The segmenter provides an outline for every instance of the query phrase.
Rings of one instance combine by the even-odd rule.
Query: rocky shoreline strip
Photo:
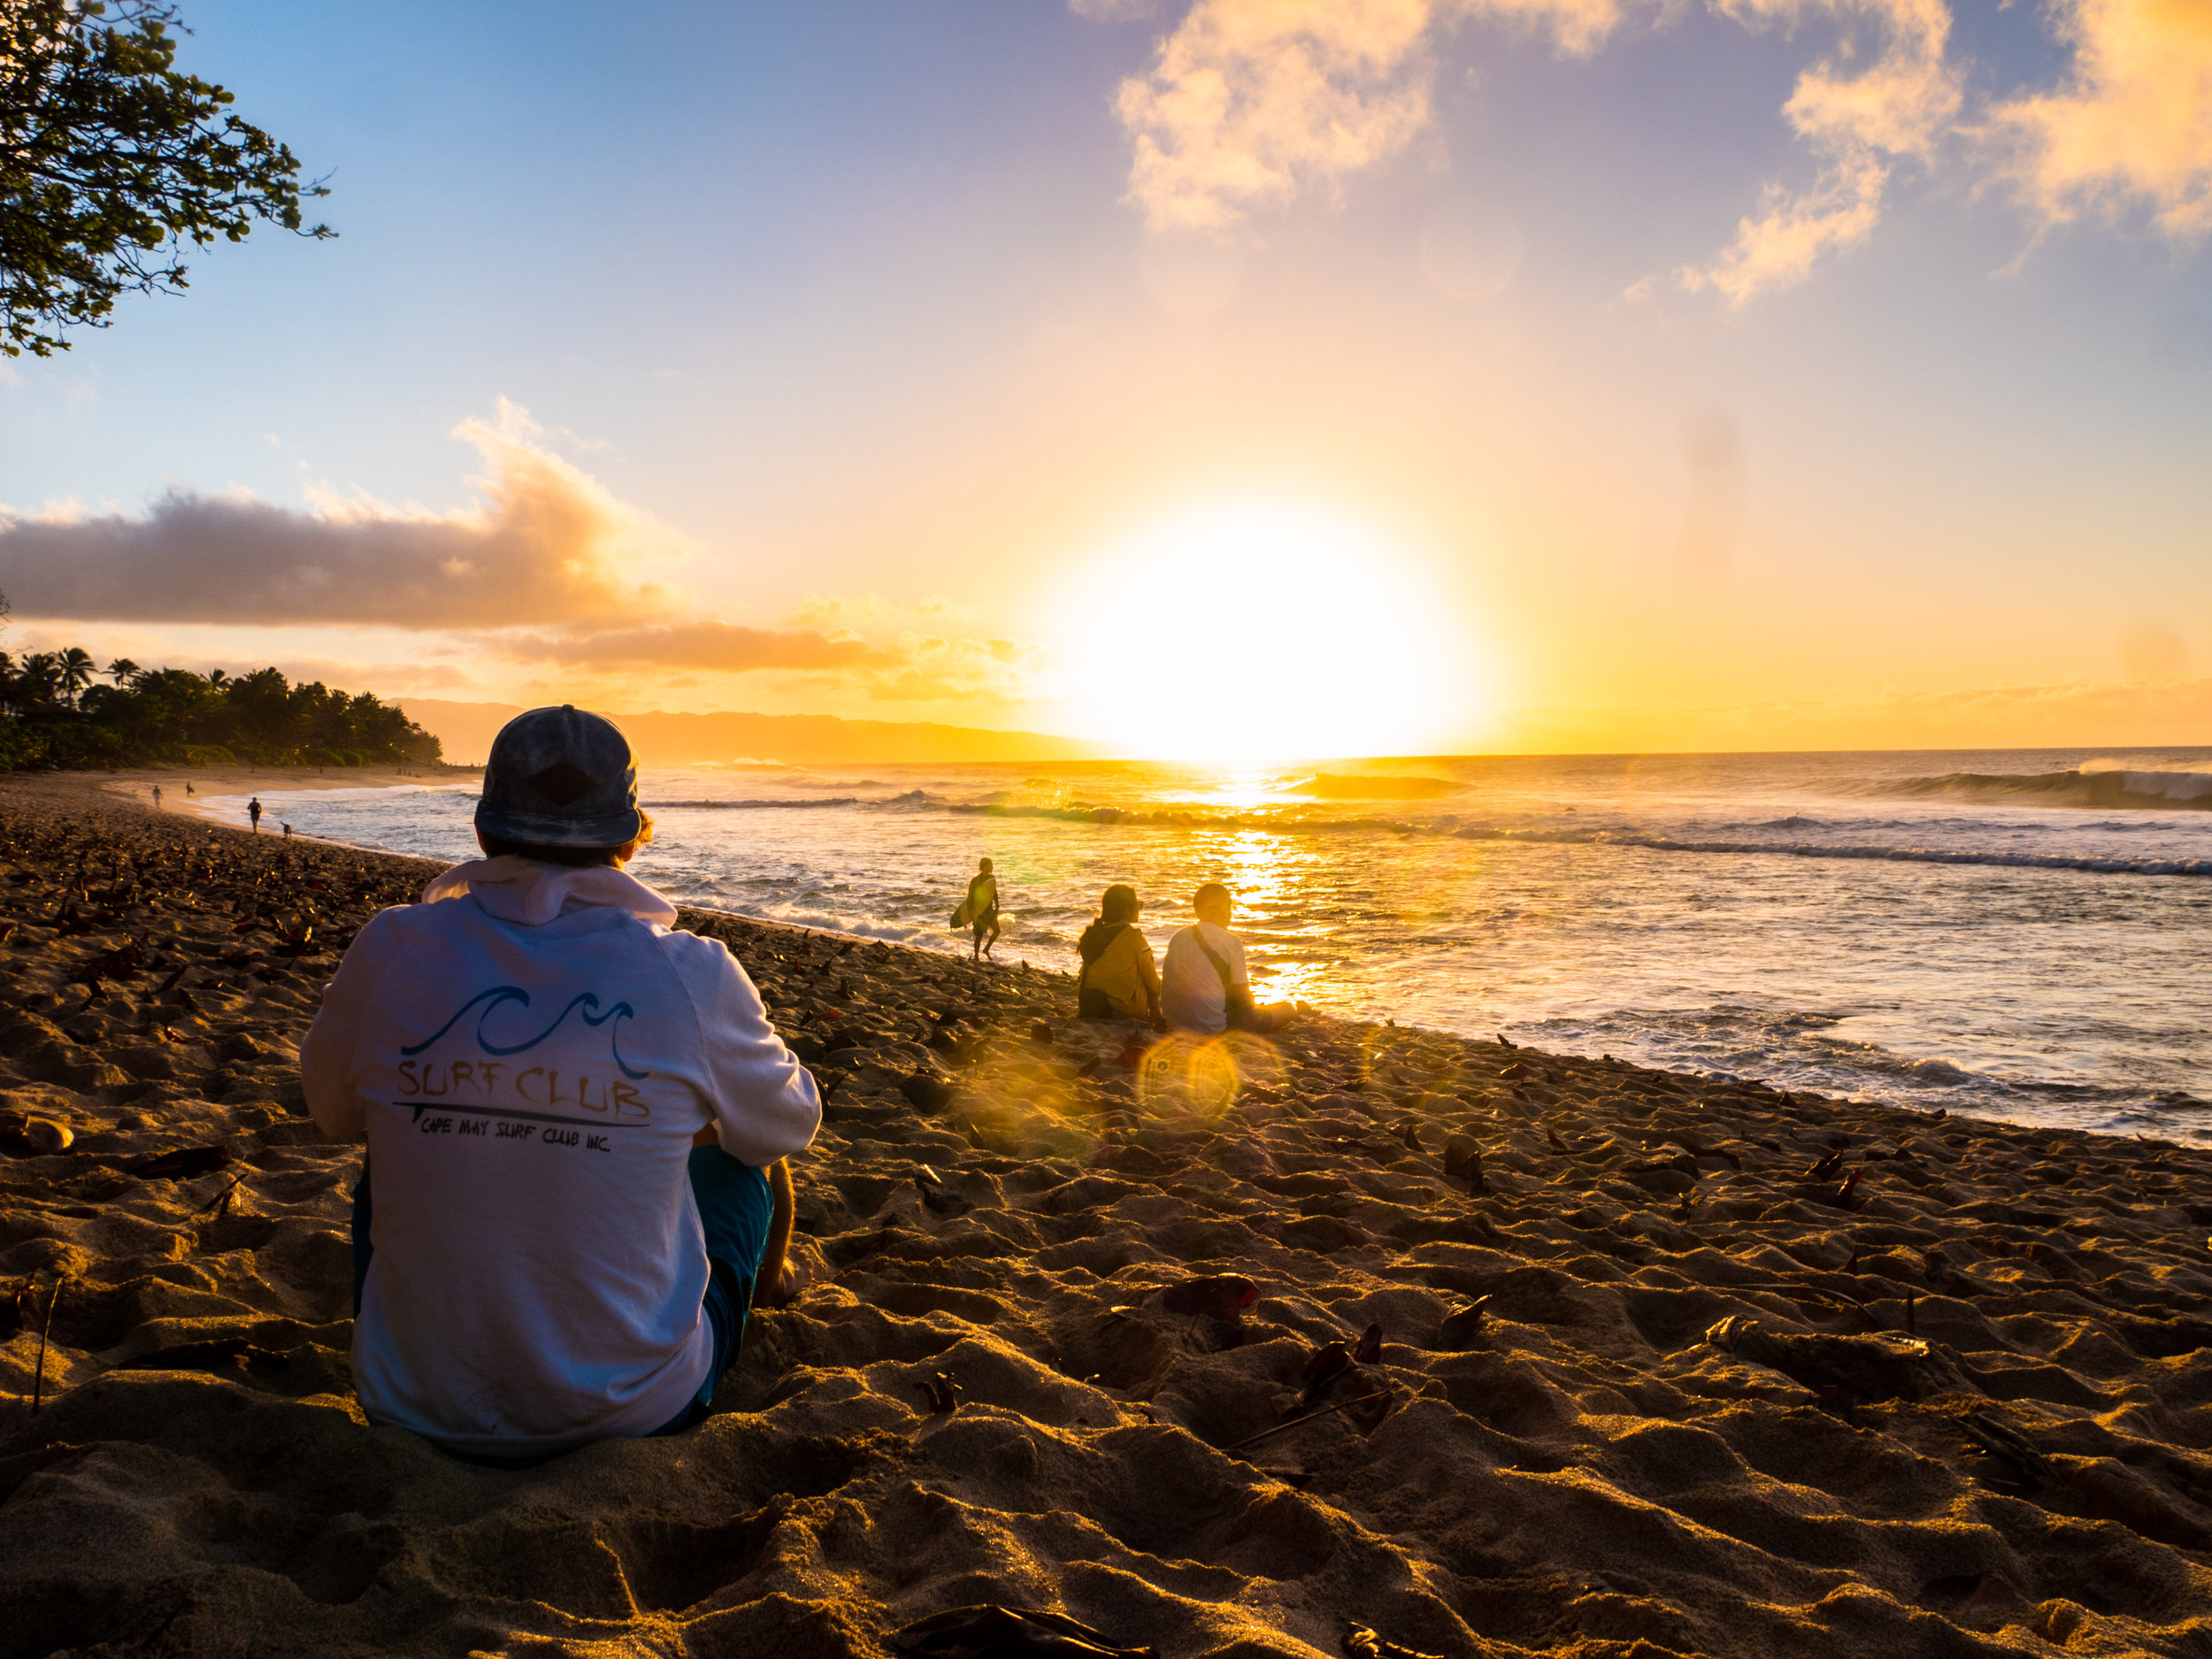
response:
[[[1395,1028],[1320,1019],[1271,1045],[1156,1046],[1074,1021],[1065,978],[688,911],[684,924],[727,940],[830,1087],[829,1123],[795,1172],[815,1288],[757,1322],[714,1417],[682,1437],[603,1444],[521,1472],[463,1464],[360,1417],[349,1387],[347,1201],[358,1150],[324,1142],[303,1116],[293,1056],[339,948],[376,906],[411,899],[430,868],[417,860],[242,834],[43,778],[0,781],[0,1654],[917,1653],[1437,1655],[2196,1654],[2212,1650],[2212,1207],[2201,1202],[2212,1154],[2154,1142],[1935,1118]]]

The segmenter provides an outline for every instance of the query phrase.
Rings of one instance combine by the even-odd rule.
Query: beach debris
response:
[[[955,1215],[967,1212],[972,1207],[967,1200],[944,1185],[941,1178],[934,1169],[923,1164],[912,1176],[913,1184],[919,1191],[924,1203],[933,1214]]]
[[[1055,1042],[1056,1037],[1053,1028],[1048,1020],[1039,1018],[1033,1021],[1030,1030],[1031,1041],[1048,1047]]]
[[[190,1179],[219,1170],[230,1163],[230,1153],[219,1146],[204,1146],[177,1148],[138,1161],[127,1167],[126,1172],[143,1180]]]
[[[1366,1327],[1352,1351],[1352,1358],[1362,1366],[1379,1363],[1384,1339],[1383,1326],[1378,1322],[1371,1323]]]
[[[1980,1450],[2012,1464],[2032,1486],[2040,1486],[2055,1479],[2055,1467],[2032,1444],[2010,1426],[1987,1412],[1970,1412],[1958,1418],[1960,1426]]]
[[[200,1207],[198,1213],[204,1214],[213,1211],[219,1217],[227,1215],[235,1193],[245,1179],[245,1172],[242,1171],[232,1179],[213,1200]]]
[[[1409,1150],[1417,1153],[1426,1150],[1421,1138],[1419,1125],[1409,1116],[1390,1125],[1390,1132],[1397,1135]]]
[[[37,1415],[42,1408],[43,1375],[52,1320],[65,1279],[58,1279],[50,1295],[41,1328],[35,1370],[34,1395],[30,1409],[32,1415]]]
[[[1671,1133],[1666,1138],[1667,1142],[1683,1148],[1693,1159],[1709,1157],[1725,1161],[1732,1168],[1741,1171],[1742,1164],[1740,1155],[1727,1149],[1705,1144],[1690,1136],[1678,1133]]]
[[[1263,1431],[1221,1449],[1228,1453],[1238,1452],[1265,1439],[1355,1407],[1386,1401],[1393,1395],[1394,1389],[1386,1388],[1333,1403]]]
[[[958,1394],[962,1392],[962,1386],[948,1372],[936,1370],[913,1380],[911,1386],[921,1393],[929,1405],[932,1415],[949,1415],[956,1409]]]
[[[1497,1043],[1502,1047],[1510,1050],[1516,1048],[1517,1045],[1512,1042],[1499,1033],[1493,1033]]]
[[[37,1115],[27,1115],[0,1124],[0,1133],[35,1153],[50,1155],[67,1150],[74,1142],[73,1130],[66,1124],[54,1118]]]
[[[949,1609],[915,1622],[892,1633],[889,1643],[901,1652],[925,1659],[1157,1659],[1155,1647],[1125,1647],[1098,1631],[1065,1616],[1017,1607],[981,1604]]]
[[[1207,1316],[1229,1324],[1237,1323],[1259,1295],[1259,1288],[1252,1280],[1233,1274],[1187,1279],[1166,1287],[1162,1294],[1162,1304],[1169,1312],[1192,1316]]]
[[[1702,1194],[1694,1189],[1684,1194],[1672,1211],[1673,1217],[1680,1221],[1688,1219],[1702,1200]]]
[[[1529,1067],[1523,1062],[1516,1061],[1509,1063],[1500,1071],[1499,1075],[1502,1079],[1519,1079],[1530,1075]]]
[[[1904,1302],[1904,1317],[1905,1328],[1908,1334],[1916,1335],[1916,1294],[1908,1291]]]
[[[1352,1355],[1343,1342],[1332,1340],[1317,1348],[1308,1360],[1302,1372],[1302,1387],[1298,1404],[1310,1408],[1324,1398],[1337,1381],[1356,1368]]]
[[[1815,1393],[1840,1385],[1870,1402],[1895,1399],[1918,1400],[1945,1394],[1971,1392],[1970,1384],[1955,1364],[1924,1340],[1892,1333],[1788,1334],[1767,1331],[1759,1320],[1744,1315],[1730,1315],[1708,1329],[1703,1340],[1745,1361],[1773,1369]]]
[[[1835,1148],[1818,1160],[1805,1171],[1805,1178],[1808,1181],[1817,1182],[1832,1179],[1840,1167],[1844,1157],[1843,1148]]]
[[[1469,1137],[1455,1135],[1448,1140],[1443,1151],[1444,1171],[1448,1179],[1466,1180],[1471,1193],[1483,1193],[1488,1190],[1483,1166],[1483,1155],[1478,1143]]]
[[[1430,1655],[1385,1639],[1372,1629],[1353,1621],[1348,1621],[1340,1644],[1347,1659],[1439,1659],[1438,1655]]]
[[[1486,1295],[1446,1315],[1440,1329],[1438,1346],[1442,1351],[1463,1351],[1471,1344],[1473,1339],[1481,1330],[1487,1316],[1487,1306],[1491,1298]]]
[[[900,1094],[918,1111],[933,1114],[942,1111],[953,1102],[953,1089],[946,1081],[926,1071],[915,1071],[902,1077],[896,1086]]]
[[[1855,1209],[1856,1192],[1868,1170],[1868,1165],[1862,1164],[1852,1171],[1839,1185],[1832,1187],[1821,1183],[1801,1187],[1801,1195],[1812,1202],[1847,1210]]]

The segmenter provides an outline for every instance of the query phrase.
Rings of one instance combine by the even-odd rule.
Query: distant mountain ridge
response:
[[[607,711],[631,738],[647,765],[675,765],[746,760],[781,762],[793,764],[1064,761],[1098,758],[1102,752],[1092,744],[1048,734],[962,727],[933,723],[849,720],[835,717],[721,711],[707,713]],[[523,706],[410,698],[399,702],[407,717],[439,738],[448,762],[480,764],[499,728]]]

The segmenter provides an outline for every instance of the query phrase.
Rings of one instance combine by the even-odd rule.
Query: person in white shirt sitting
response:
[[[1211,1036],[1233,1029],[1265,1033],[1279,1029],[1301,1011],[1292,1003],[1256,1006],[1251,992],[1248,967],[1242,942],[1228,928],[1234,903],[1228,889],[1220,883],[1207,883],[1197,889],[1193,902],[1197,922],[1176,933],[1169,942],[1162,972],[1161,1005],[1170,1028]]]
[[[699,1419],[735,1355],[757,1285],[764,1302],[787,1294],[790,1181],[780,1161],[810,1145],[822,1118],[816,1082],[779,1039],[749,978],[721,942],[673,929],[674,906],[621,869],[649,835],[628,741],[610,720],[566,706],[518,715],[495,739],[475,820],[485,856],[432,880],[419,902],[380,910],[352,941],[301,1050],[307,1107],[326,1135],[368,1144],[355,1198],[354,1386],[371,1421],[405,1427],[455,1454],[509,1464],[537,1461],[601,1439],[672,1432]]]

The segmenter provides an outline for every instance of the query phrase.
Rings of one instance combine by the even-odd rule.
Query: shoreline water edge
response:
[[[828,1093],[823,1134],[794,1165],[810,1291],[756,1317],[711,1417],[680,1436],[601,1444],[526,1471],[467,1464],[363,1417],[350,1391],[349,1203],[359,1149],[325,1141],[303,1113],[296,1049],[344,942],[378,905],[412,901],[434,864],[155,813],[87,780],[0,780],[0,1656],[138,1647],[167,1653],[793,1652],[876,1659],[1039,1625],[998,1604],[1079,1622],[1103,1650],[1186,1655],[1665,1655],[2196,1654],[2212,1636],[2212,1153],[2154,1140],[1972,1120],[1385,1024],[1317,1018],[1271,1041],[1157,1042],[1133,1025],[1078,1022],[1066,976],[687,909],[681,924],[728,942]]]
[[[979,856],[993,856],[1002,892],[1000,955],[1067,970],[1104,886],[1133,883],[1156,952],[1188,920],[1188,896],[1201,881],[1229,882],[1255,975],[1269,1000],[1302,1000],[1340,1016],[1489,1037],[1921,1110],[2212,1144],[2212,1036],[2199,1018],[2208,887],[2195,870],[2212,868],[2212,754],[2029,753],[1476,758],[1363,763],[1364,772],[1130,762],[1083,767],[681,768],[657,773],[646,802],[662,826],[645,868],[679,903],[940,950],[967,949],[944,924]],[[468,856],[472,789],[426,780],[392,787],[265,795],[273,817],[338,841],[435,857]],[[242,826],[245,795],[215,803]]]

